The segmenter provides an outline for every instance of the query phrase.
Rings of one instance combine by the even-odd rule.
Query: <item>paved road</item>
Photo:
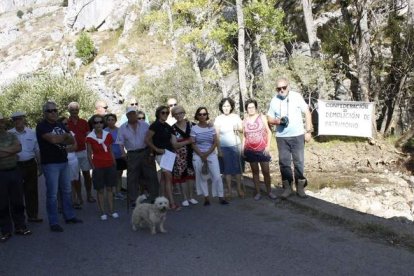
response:
[[[209,208],[201,205],[189,207],[178,212],[169,212],[166,226],[168,233],[151,236],[147,229],[133,232],[130,226],[130,219],[124,205],[118,208],[121,216],[119,220],[100,221],[95,204],[86,203],[83,210],[77,211],[77,216],[85,221],[83,225],[64,225],[64,233],[50,233],[47,223],[29,225],[34,235],[27,237],[14,236],[8,242],[0,245],[0,275],[179,275],[385,275],[413,275],[412,268],[414,254],[402,248],[392,247],[374,240],[362,237],[338,226],[330,225],[315,218],[309,217],[290,207],[289,203],[279,204],[277,208],[271,201],[266,199],[256,202],[252,199],[241,200],[237,199],[228,206],[221,206],[214,200]],[[42,216],[46,217],[42,203]]]

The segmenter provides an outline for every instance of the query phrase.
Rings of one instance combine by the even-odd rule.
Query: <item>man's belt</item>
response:
[[[128,150],[128,153],[140,153],[145,151],[146,149],[147,151],[147,147],[143,148],[134,150]]]
[[[20,166],[27,166],[33,164],[35,162],[35,158],[30,159],[25,161],[19,161],[16,163]]]

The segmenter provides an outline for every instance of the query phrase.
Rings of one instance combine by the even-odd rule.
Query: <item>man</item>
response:
[[[95,114],[101,115],[102,116],[106,116],[104,115],[108,114],[108,106],[105,101],[101,100],[98,100],[95,104]]]
[[[269,109],[267,114],[269,123],[277,126],[276,138],[277,142],[279,157],[279,165],[282,177],[282,182],[284,190],[281,196],[283,200],[290,196],[292,192],[291,184],[295,178],[296,192],[299,197],[304,198],[308,197],[303,189],[307,185],[307,181],[304,175],[304,143],[310,141],[313,128],[311,118],[311,114],[308,107],[301,94],[293,91],[289,91],[289,84],[287,78],[282,78],[277,81],[276,89],[277,93],[271,101]],[[291,167],[292,158],[294,166],[294,178]],[[305,114],[305,127],[304,129],[302,114]]]
[[[45,179],[46,189],[46,206],[50,228],[54,232],[63,232],[63,228],[58,224],[57,197],[59,191],[61,195],[62,209],[66,224],[82,223],[82,220],[77,219],[72,205],[71,194],[71,187],[70,174],[66,149],[66,145],[74,144],[74,138],[64,126],[62,123],[57,122],[58,116],[58,109],[54,102],[49,101],[44,104],[43,109],[44,120],[39,123],[36,128],[36,133],[40,151],[42,167]]]
[[[116,143],[125,148],[127,152],[127,186],[129,199],[134,202],[138,196],[138,192],[143,193],[144,191],[144,183],[149,193],[149,200],[152,201],[159,195],[159,184],[155,167],[155,160],[153,156],[150,156],[150,152],[145,142],[145,137],[148,131],[149,127],[148,123],[147,123],[142,120],[138,120],[135,107],[128,107],[126,115],[127,114],[128,121],[119,128],[118,135]],[[142,180],[143,177],[145,180],[145,184]]]
[[[86,137],[90,131],[88,123],[86,120],[79,118],[79,104],[76,102],[71,102],[68,106],[68,110],[70,115],[68,121],[68,126],[69,130],[73,131],[76,140],[77,146],[76,155],[84,180],[84,184],[87,195],[87,202],[91,203],[97,202],[92,195],[92,183],[91,179],[90,170],[92,169],[87,157],[86,147],[85,143]],[[77,188],[75,185],[76,192],[78,195],[81,194],[80,190],[81,188],[79,184]],[[80,204],[82,204],[82,198],[80,198]]]
[[[15,234],[22,235],[28,235],[32,232],[26,228],[25,222],[23,198],[23,184],[20,171],[17,166],[17,153],[21,151],[22,147],[15,135],[6,131],[5,119],[1,113],[0,115],[0,197],[0,225],[1,231],[0,242],[5,242],[11,237],[13,227],[12,218],[14,223]]]
[[[35,132],[26,126],[25,118],[27,114],[20,112],[14,112],[11,117],[15,127],[8,131],[17,137],[22,147],[22,151],[18,153],[18,160],[17,164],[21,172],[23,180],[24,199],[25,199],[26,212],[29,222],[36,222],[40,223],[44,220],[38,217],[38,170],[39,172],[38,164],[40,164],[40,154],[37,140]]]
[[[177,100],[174,98],[170,98],[167,100],[167,104],[169,108],[169,110],[170,112],[166,121],[170,126],[173,126],[177,121],[172,115],[172,108],[176,106],[177,106]]]
[[[139,108],[138,110],[139,105],[137,100],[135,99],[137,98],[131,98],[127,107],[127,110],[130,107],[134,107],[138,112]],[[127,113],[123,114],[119,122],[119,125],[121,125],[127,122],[128,120],[126,114]],[[145,116],[145,122],[149,123],[148,116]]]

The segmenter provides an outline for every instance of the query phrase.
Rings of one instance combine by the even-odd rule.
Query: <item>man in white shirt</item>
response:
[[[40,163],[40,157],[39,148],[35,132],[26,126],[26,120],[25,122],[26,113],[19,111],[13,113],[11,117],[15,127],[7,131],[16,135],[22,146],[22,151],[18,153],[18,160],[17,164],[21,171],[24,185],[24,193],[26,212],[29,222],[41,222],[44,220],[38,217],[38,175],[40,171],[38,166]]]

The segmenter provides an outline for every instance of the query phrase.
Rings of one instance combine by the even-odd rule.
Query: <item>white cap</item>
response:
[[[0,113],[0,119],[4,119],[3,115]]]
[[[14,112],[11,116],[11,118],[19,117],[23,117],[26,116],[26,113],[21,111],[16,111],[18,112]]]
[[[126,115],[127,114],[131,112],[137,112],[137,111],[136,107],[131,107],[133,106],[129,107],[128,107],[126,111]]]

